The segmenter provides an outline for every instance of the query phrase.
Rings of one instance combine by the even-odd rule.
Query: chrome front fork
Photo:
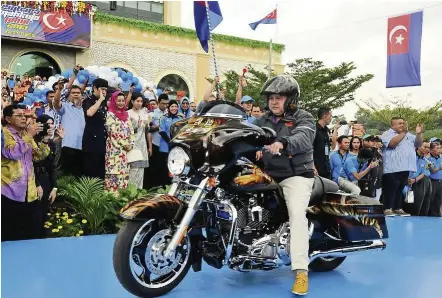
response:
[[[167,247],[165,252],[165,256],[171,256],[175,251],[177,247],[181,242],[187,234],[189,225],[194,216],[194,215],[201,205],[203,192],[208,182],[209,178],[209,177],[203,179],[196,189],[192,196],[190,200],[186,211],[179,225]],[[168,194],[175,197],[178,187],[178,183],[174,182],[171,187]]]

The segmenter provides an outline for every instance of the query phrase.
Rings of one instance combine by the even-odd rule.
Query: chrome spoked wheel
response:
[[[164,226],[160,224],[156,228],[155,219],[143,224],[136,234],[133,240],[129,257],[131,270],[134,277],[143,287],[152,288],[162,288],[173,282],[182,272],[186,266],[190,255],[190,246],[187,238],[182,244],[173,255],[169,257],[164,255],[166,249],[169,242],[172,237],[172,232]]]
[[[172,236],[166,220],[153,219],[146,222],[134,221],[128,221],[124,223],[117,235],[114,246],[113,259],[114,269],[118,279],[125,289],[137,297],[157,297],[165,294],[173,290],[183,279],[186,275],[191,265],[191,261],[190,254],[191,250],[189,238],[186,237],[173,255],[169,257],[164,256],[164,252]]]

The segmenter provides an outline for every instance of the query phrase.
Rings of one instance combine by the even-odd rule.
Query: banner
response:
[[[3,2],[1,9],[1,36],[15,38],[70,45],[73,45],[86,48],[90,47],[91,41],[91,20],[88,13],[80,13],[74,12],[64,9],[55,9],[52,3],[47,10],[43,11],[44,7],[40,7],[35,5],[24,7],[13,4]]]
[[[391,18],[388,19],[387,44],[387,67],[386,88],[416,86],[421,86],[421,75],[420,71],[421,61],[421,47],[422,35],[423,11]]]

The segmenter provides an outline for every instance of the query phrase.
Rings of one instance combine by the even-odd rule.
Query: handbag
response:
[[[410,190],[407,194],[405,200],[406,203],[414,203],[414,191]]]
[[[143,160],[143,155],[141,150],[139,149],[131,149],[127,154],[127,161],[128,163],[132,163],[134,162]]]

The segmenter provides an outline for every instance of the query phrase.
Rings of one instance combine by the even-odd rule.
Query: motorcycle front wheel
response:
[[[189,239],[186,237],[176,251],[171,257],[165,257],[164,252],[172,236],[165,220],[152,219],[146,222],[134,221],[126,221],[123,225],[118,233],[114,244],[113,257],[114,270],[118,279],[125,289],[134,295],[140,297],[157,297],[167,293],[174,289],[183,279],[186,275],[191,265],[190,258],[190,254],[191,248]]]

